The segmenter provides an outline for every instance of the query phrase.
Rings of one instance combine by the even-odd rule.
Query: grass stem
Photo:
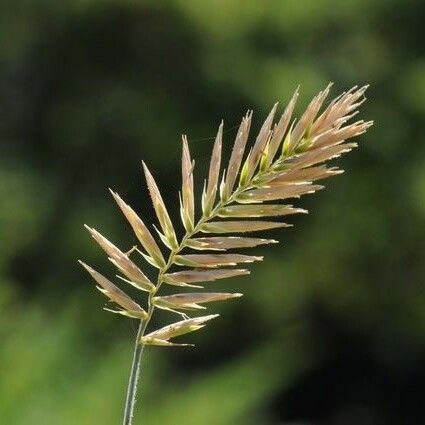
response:
[[[141,320],[139,326],[136,339],[130,375],[127,391],[123,422],[123,425],[131,425],[136,401],[137,389],[139,379],[140,371],[140,365],[144,349],[144,345],[139,343],[140,339],[143,334],[146,325],[146,321]]]

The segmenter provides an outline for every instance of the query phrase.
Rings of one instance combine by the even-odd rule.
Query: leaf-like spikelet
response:
[[[324,101],[328,95],[332,84],[331,82],[325,89],[312,99],[306,110],[296,125],[291,133],[291,140],[289,144],[289,151],[291,152],[297,145],[303,136],[310,137],[311,131],[311,127]]]
[[[193,172],[194,164],[191,159],[189,149],[188,142],[186,136],[183,136],[182,165],[182,184],[181,207],[181,213],[182,221],[186,230],[191,233],[194,227],[194,191]]]
[[[174,228],[171,221],[167,210],[157,185],[152,175],[144,162],[142,162],[146,180],[152,201],[158,220],[159,221],[164,234],[168,242],[169,249],[175,249],[178,245]]]
[[[250,232],[273,229],[283,227],[289,227],[291,226],[285,223],[281,223],[265,221],[226,221],[222,222],[211,222],[204,224],[200,227],[200,231],[204,233],[215,233],[219,234],[228,233],[239,233]]]
[[[292,116],[293,111],[299,94],[299,89],[297,88],[292,97],[280,119],[273,131],[268,150],[265,168],[269,167],[273,160],[282,142]]]
[[[248,137],[251,124],[252,115],[252,111],[247,113],[245,117],[243,118],[237,134],[231,155],[229,163],[227,170],[226,177],[223,184],[221,192],[221,197],[223,201],[227,200],[234,186],[241,163]]]
[[[264,257],[253,256],[238,254],[189,254],[185,255],[175,255],[174,260],[175,264],[190,267],[213,268],[221,266],[231,266],[236,265],[239,263],[250,263],[256,261],[261,261]]]
[[[353,148],[357,147],[357,143],[347,143],[342,145],[332,146],[326,147],[306,152],[302,154],[297,157],[292,159],[291,164],[294,168],[294,169],[298,167],[303,168],[318,164],[328,160],[336,158],[340,156],[341,154],[350,152]]]
[[[187,246],[193,249],[198,250],[207,250],[224,251],[229,249],[242,248],[251,248],[259,245],[263,245],[268,244],[277,243],[277,241],[272,239],[253,238],[241,237],[234,237],[230,236],[228,237],[208,237],[188,239],[187,242]]]
[[[209,171],[208,182],[206,189],[203,194],[202,200],[203,212],[207,218],[210,214],[215,201],[219,177],[221,161],[222,142],[223,128],[223,120],[219,127],[219,129],[215,141],[211,158]]]
[[[198,269],[196,270],[188,270],[172,273],[167,273],[162,276],[164,282],[172,285],[181,286],[183,285],[201,288],[201,286],[188,285],[192,283],[214,281],[219,279],[223,279],[236,276],[250,274],[249,270],[243,269]]]
[[[325,179],[342,173],[344,171],[334,167],[328,168],[323,165],[314,167],[306,168],[298,168],[286,171],[279,174],[274,178],[266,183],[266,186],[273,186],[280,185],[286,183],[295,183],[299,182],[308,183],[318,180]]]
[[[319,135],[312,141],[314,149],[323,147],[334,146],[344,142],[346,139],[358,136],[366,132],[368,128],[372,125],[371,121],[367,122],[359,121],[346,127],[340,128],[334,128],[323,133]]]
[[[143,222],[129,205],[128,205],[122,200],[118,194],[110,190],[110,191],[118,205],[129,222],[136,236],[152,260],[153,265],[160,268],[165,266],[165,261],[161,252],[151,233],[149,231]]]
[[[199,304],[227,300],[240,297],[243,295],[239,293],[183,293],[181,294],[176,294],[168,296],[154,297],[153,300],[154,305],[162,309],[173,311],[206,309],[207,308]]]
[[[315,185],[302,183],[302,184],[283,185],[267,187],[259,189],[255,189],[247,192],[239,197],[237,198],[242,202],[258,202],[279,200],[283,200],[291,198],[298,198],[302,195],[315,193],[315,191],[323,189],[324,187],[320,185]]]
[[[148,316],[145,310],[131,298],[120,289],[111,282],[105,277],[89,266],[83,262],[79,260],[79,262],[89,273],[97,283],[99,285],[97,288],[112,301],[122,307],[125,311],[119,311],[120,314],[123,314],[133,318],[144,319]]]
[[[169,339],[199,330],[205,326],[206,322],[219,316],[218,314],[213,314],[180,321],[164,327],[148,334],[141,338],[140,343],[144,345],[157,345],[166,346],[175,345],[186,346],[191,344],[180,344],[170,343]]]
[[[244,218],[274,216],[279,216],[295,214],[300,213],[307,213],[307,211],[303,209],[299,208],[295,208],[291,205],[259,204],[261,205],[256,204],[252,205],[234,205],[222,208],[218,213],[218,217],[229,218]]]
[[[86,228],[97,242],[107,254],[111,262],[129,279],[128,282],[139,289],[151,292],[155,287],[146,276],[137,266],[137,265],[128,258],[128,256],[121,251],[107,239],[94,229],[86,225],[85,226]]]
[[[244,181],[241,181],[242,184],[251,179],[254,173],[262,154],[263,153],[270,135],[274,117],[278,104],[276,103],[267,117],[261,128],[251,152],[246,161],[245,172],[243,176]]]

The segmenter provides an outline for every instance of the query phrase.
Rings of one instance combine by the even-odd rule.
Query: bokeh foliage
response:
[[[148,222],[154,220],[141,174],[141,158],[146,160],[158,179],[168,203],[178,203],[180,134],[186,131],[197,163],[197,182],[203,177],[217,126],[224,117],[227,145],[231,144],[239,120],[248,108],[254,108],[257,128],[276,99],[284,103],[299,82],[302,86],[302,104],[332,79],[338,92],[355,84],[372,83],[362,117],[377,122],[354,153],[337,161],[348,173],[326,184],[328,189],[301,202],[311,215],[292,219],[297,227],[273,233],[283,244],[258,252],[267,256],[249,278],[214,284],[218,290],[241,290],[248,296],[219,310],[224,317],[195,336],[196,350],[149,350],[144,363],[138,419],[140,424],[232,425],[237,424],[415,424],[423,422],[422,395],[425,389],[425,288],[425,148],[422,125],[425,108],[425,61],[422,29],[425,4],[419,0],[359,0],[245,1],[238,0],[153,2],[128,0],[20,1],[4,0],[0,7],[0,237],[0,424],[119,424],[135,329],[131,322],[101,312],[104,301],[75,262],[79,256],[106,267],[103,256],[82,228],[82,223],[93,224],[123,248],[135,242],[105,188],[112,187],[124,195]]]

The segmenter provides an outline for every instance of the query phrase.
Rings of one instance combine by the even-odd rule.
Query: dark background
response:
[[[17,425],[120,424],[136,324],[101,311],[105,302],[75,261],[80,257],[107,273],[113,270],[82,227],[83,222],[93,225],[123,248],[136,242],[106,189],[115,188],[149,223],[155,221],[141,172],[141,158],[152,168],[168,205],[176,205],[180,181],[180,135],[187,132],[197,167],[196,181],[199,194],[218,123],[225,118],[226,146],[231,146],[240,117],[252,107],[256,130],[276,99],[283,105],[300,82],[302,94],[297,114],[313,94],[334,80],[333,95],[356,84],[372,84],[360,117],[375,120],[375,125],[360,141],[360,149],[336,162],[348,172],[326,184],[328,189],[298,203],[311,213],[291,220],[297,227],[272,233],[282,244],[256,251],[267,256],[263,264],[252,267],[252,276],[210,286],[220,290],[241,290],[246,296],[237,302],[213,307],[223,315],[202,332],[187,337],[198,345],[195,349],[149,349],[143,363],[141,390],[135,424],[272,425],[380,425],[425,423],[423,403],[425,375],[425,242],[425,147],[423,137],[423,118],[425,110],[425,67],[423,25],[425,2],[385,0],[303,0],[246,2],[240,0],[151,2],[128,0],[21,1],[3,0],[0,11],[0,423]],[[164,314],[161,324],[172,319]]]

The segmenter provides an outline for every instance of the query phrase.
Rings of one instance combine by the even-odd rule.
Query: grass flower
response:
[[[191,344],[174,342],[174,338],[199,330],[219,315],[213,314],[189,318],[188,313],[206,309],[205,304],[239,298],[241,293],[220,293],[204,290],[204,283],[250,273],[244,266],[263,258],[236,251],[276,242],[276,240],[253,237],[251,233],[287,227],[291,225],[281,221],[292,215],[308,212],[285,202],[319,191],[323,186],[317,182],[342,173],[337,167],[328,166],[329,161],[352,150],[358,144],[348,140],[363,134],[372,125],[371,121],[352,121],[362,103],[367,86],[359,88],[355,87],[337,97],[323,108],[332,85],[328,86],[314,97],[298,120],[292,117],[299,93],[297,89],[279,118],[275,119],[279,104],[275,104],[264,122],[252,146],[247,149],[252,117],[252,110],[242,118],[229,160],[226,164],[222,157],[223,122],[219,127],[212,151],[208,177],[205,182],[199,212],[194,197],[194,162],[191,157],[187,138],[183,135],[182,152],[182,186],[180,194],[180,216],[185,233],[180,242],[156,182],[148,167],[143,163],[147,185],[158,222],[154,227],[159,239],[157,240],[137,214],[117,193],[110,191],[141,245],[137,249],[146,261],[157,269],[156,281],[151,281],[130,256],[131,252],[123,252],[95,229],[85,226],[122,275],[121,280],[145,293],[145,309],[108,279],[84,263],[80,262],[96,282],[100,291],[119,308],[106,310],[140,320],[127,395],[123,425],[131,425],[136,396],[140,362],[144,348],[149,345],[166,346]],[[156,330],[147,330],[153,315],[158,309],[172,311],[183,319]],[[159,294],[162,285],[192,289],[192,292],[183,292],[165,296]],[[200,288],[200,292],[193,292],[193,288]]]

